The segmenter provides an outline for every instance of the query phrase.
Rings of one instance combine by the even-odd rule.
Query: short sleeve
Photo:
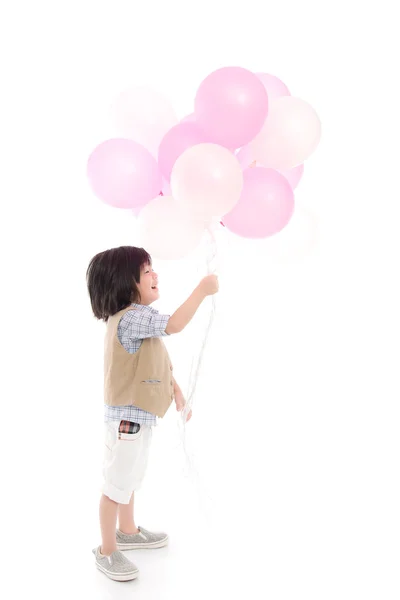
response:
[[[165,330],[171,315],[164,315],[145,307],[141,310],[131,310],[125,313],[121,319],[118,326],[118,338],[122,345],[131,352],[135,352],[139,349],[142,340],[147,338],[168,336]]]

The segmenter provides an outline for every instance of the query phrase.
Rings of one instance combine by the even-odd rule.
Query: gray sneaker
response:
[[[96,558],[96,567],[111,579],[117,581],[128,581],[137,578],[139,574],[139,569],[119,551],[115,551],[108,557],[100,554],[100,546],[92,551]]]
[[[140,533],[134,534],[126,534],[117,529],[116,536],[117,547],[119,551],[139,549],[152,549],[164,547],[168,544],[168,535],[164,533],[152,533],[141,527],[138,527]]]

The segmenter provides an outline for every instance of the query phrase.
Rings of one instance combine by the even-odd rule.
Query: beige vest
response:
[[[126,351],[119,341],[118,336],[118,325],[121,318],[128,310],[135,310],[131,305],[108,319],[105,340],[104,365],[104,391],[105,403],[112,406],[133,405],[160,417],[165,415],[174,397],[173,387],[172,366],[165,346],[161,338],[150,338],[144,339],[138,352],[131,354]]]

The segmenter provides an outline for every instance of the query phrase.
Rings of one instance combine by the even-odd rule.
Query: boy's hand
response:
[[[219,288],[218,277],[215,275],[208,275],[201,280],[199,287],[202,293],[206,296],[214,295],[218,292]]]
[[[183,411],[186,405],[186,402],[183,395],[181,391],[180,390],[175,392],[175,396],[176,410],[180,412]],[[190,410],[187,416],[186,421],[187,422],[191,419],[192,415],[192,410]]]

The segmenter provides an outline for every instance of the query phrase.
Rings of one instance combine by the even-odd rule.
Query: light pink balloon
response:
[[[166,197],[171,196],[171,189],[169,183],[164,180],[162,180],[162,189],[159,193],[159,196],[163,196]],[[143,205],[138,207],[133,208],[132,211],[135,216],[138,217],[144,207],[145,206],[147,206],[148,203],[145,204],[147,205]]]
[[[318,146],[321,136],[321,123],[315,110],[306,102],[292,96],[282,96],[271,101],[269,107],[269,113],[261,131],[250,144],[252,153],[256,160],[263,166],[281,171],[290,169],[303,163],[308,159]]]
[[[223,222],[228,229],[237,235],[247,238],[263,238],[271,236],[282,230],[289,222],[294,210],[294,196],[293,191],[285,177],[279,172],[261,167],[256,167],[244,170],[243,175],[244,179],[243,190],[239,201],[230,212],[223,217]]]
[[[205,220],[222,215],[230,211],[238,201],[241,193],[243,182],[243,175],[242,170],[236,158],[228,149],[215,144],[203,143],[194,146],[188,149],[179,157],[174,166],[171,176],[171,184],[172,196],[189,212],[197,218]]]
[[[256,73],[257,77],[261,80],[267,92],[269,100],[283,96],[289,96],[291,95],[287,87],[280,79],[275,76],[265,73]]]
[[[210,74],[201,84],[197,92],[195,100],[195,112],[197,124],[210,136],[213,142],[229,148],[235,149],[248,143],[260,132],[268,113],[268,96],[263,84],[255,74],[240,67],[225,67]]]
[[[163,177],[169,182],[172,170],[176,161],[183,152],[189,148],[197,144],[209,142],[209,136],[204,133],[194,122],[184,122],[172,127],[164,136],[160,144],[158,152],[158,164]]]
[[[112,206],[120,208],[132,208],[142,206],[158,195],[161,189],[162,181],[156,160],[143,146],[131,140],[119,138],[107,140],[96,147],[88,159],[87,168],[87,175],[91,186],[95,194],[104,202]]]
[[[280,171],[284,176],[287,180],[291,186],[293,190],[297,187],[303,175],[304,171],[304,164],[301,164],[291,169]]]
[[[303,175],[304,169],[304,164],[301,164],[291,169],[279,171],[283,174],[291,186],[293,190],[297,187]],[[255,162],[251,148],[252,147],[248,145],[240,149],[236,156],[243,169],[247,168]],[[262,166],[258,162],[253,166]]]
[[[173,197],[165,196],[159,196],[148,203],[141,211],[138,221],[138,232],[140,245],[146,248],[154,258],[166,260],[180,259],[191,253],[200,243],[207,224],[191,217]]]
[[[159,144],[162,138],[171,127],[178,123],[178,119],[169,100],[156,90],[148,86],[135,86],[120,93],[113,103],[111,110],[111,118],[118,136],[130,139],[141,144],[156,157]]]

